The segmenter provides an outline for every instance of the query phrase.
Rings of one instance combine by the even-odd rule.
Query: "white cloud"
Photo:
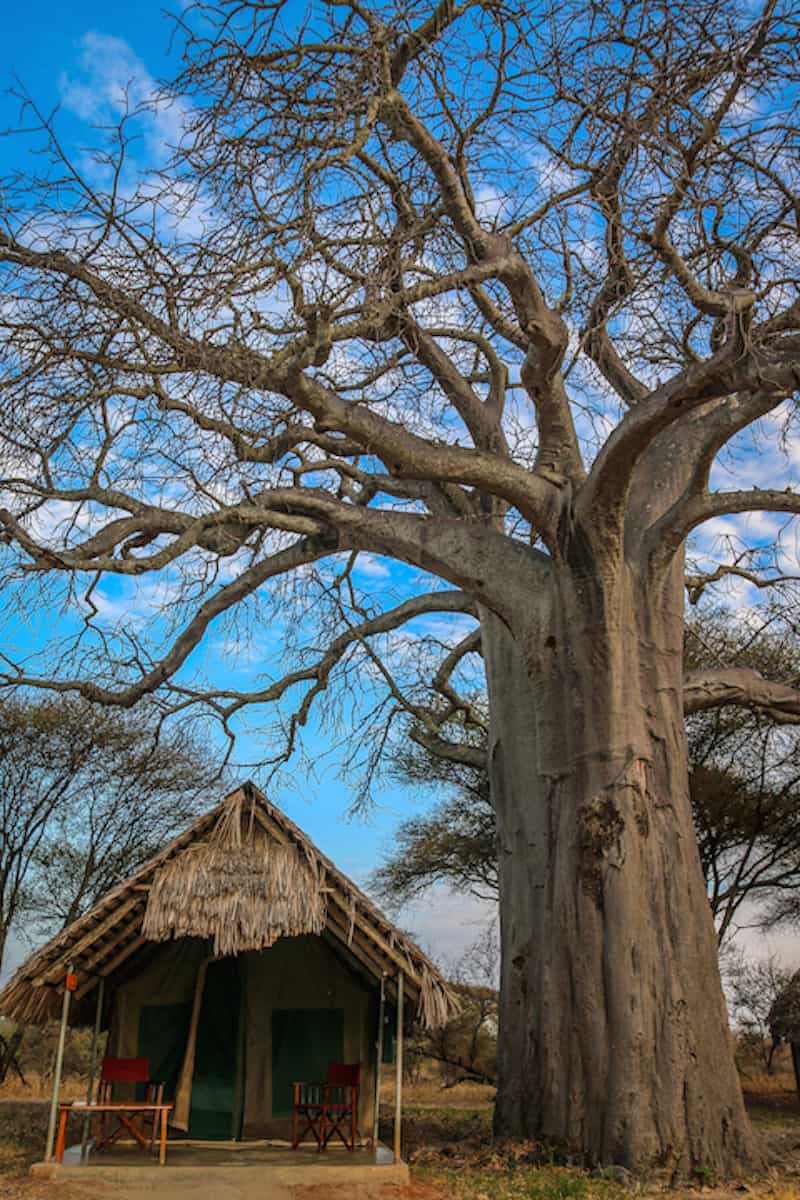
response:
[[[4,985],[30,953],[30,947],[16,934],[12,931],[7,940],[0,973],[0,986]]]
[[[780,958],[784,965],[792,969],[800,968],[800,936],[797,930],[789,929],[779,929],[766,932],[756,928],[748,927],[748,923],[755,920],[757,913],[756,906],[744,904],[740,912],[741,928],[737,929],[731,940],[748,958],[765,959],[774,953]]]
[[[359,554],[356,566],[356,570],[358,574],[366,577],[371,580],[388,579],[391,573],[389,563],[373,553],[365,553]]]
[[[485,221],[492,222],[501,214],[504,206],[507,201],[503,193],[493,186],[487,184],[478,188],[475,194],[475,207],[478,218]]]
[[[101,124],[119,120],[127,113],[140,109],[146,109],[145,137],[148,151],[160,158],[164,156],[165,147],[176,144],[184,128],[186,109],[181,103],[159,96],[156,81],[127,41],[98,31],[89,31],[78,42],[79,53],[75,73],[63,72],[59,83],[63,107],[87,123]]]
[[[432,888],[421,900],[403,907],[395,921],[401,928],[409,930],[414,938],[436,961],[449,964],[461,957],[468,948],[472,946],[490,923],[498,918],[496,903],[456,893],[443,886]]]

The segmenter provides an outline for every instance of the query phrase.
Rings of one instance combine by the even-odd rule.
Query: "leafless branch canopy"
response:
[[[800,494],[789,490],[709,490],[713,464],[755,421],[790,422],[800,374],[797,6],[785,1],[738,7],[723,0],[684,0],[679,6],[608,0],[497,4],[484,0],[315,3],[302,20],[284,3],[226,2],[194,5],[183,16],[184,68],[171,87],[103,134],[92,161],[70,155],[29,98],[22,114],[45,150],[34,168],[4,180],[0,211],[2,402],[0,527],[6,579],[23,609],[45,594],[78,615],[74,638],[58,660],[5,660],[4,683],[77,690],[91,700],[129,705],[158,693],[172,709],[204,699],[226,723],[247,703],[265,703],[302,689],[289,740],[333,672],[354,656],[432,743],[448,722],[477,719],[450,680],[474,653],[476,604],[502,615],[538,587],[579,523],[598,531],[610,559],[624,549],[657,583],[692,532],[711,518],[760,510],[796,517]],[[219,626],[278,622],[295,657],[286,676],[241,689],[202,678],[193,653]],[[754,559],[729,555],[694,572],[695,592],[744,570],[757,582],[797,582],[784,562],[767,562],[761,544]],[[170,155],[144,171],[135,140],[142,123],[170,106],[180,133]],[[426,635],[425,670],[434,692],[395,679],[408,621]],[[152,630],[109,618],[138,590],[164,588]],[[375,556],[396,560],[408,574],[366,602],[363,569]],[[754,684],[740,677],[694,680],[689,703],[697,706]],[[455,639],[430,633],[436,613],[463,614]],[[314,616],[324,633],[314,646],[297,633]],[[797,699],[774,695],[766,703],[797,715]],[[409,601],[407,581],[421,571],[426,580]]]

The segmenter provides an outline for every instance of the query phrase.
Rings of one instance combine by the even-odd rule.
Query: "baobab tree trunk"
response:
[[[755,1159],[751,1132],[743,1105],[719,975],[716,940],[692,825],[682,704],[682,593],[677,568],[657,595],[627,566],[610,582],[554,565],[550,585],[535,597],[512,631],[494,615],[481,614],[491,713],[489,760],[499,844],[502,963],[496,1135],[552,1139],[589,1164],[620,1164],[637,1172],[661,1169],[674,1178],[735,1171]]]

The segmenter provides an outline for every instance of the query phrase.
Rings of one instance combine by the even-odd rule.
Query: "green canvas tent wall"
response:
[[[188,1042],[193,1004],[199,1002],[187,1128],[188,1137],[206,1140],[287,1136],[294,1080],[325,1078],[328,1061],[364,1063],[358,1127],[371,1129],[376,1026],[375,990],[367,978],[350,968],[323,936],[307,935],[279,939],[271,949],[208,961],[208,944],[197,939],[183,939],[160,946],[147,962],[116,988],[109,1011],[109,1053],[122,1057],[147,1056],[153,1077],[164,1081],[166,1098],[174,1102]]]
[[[108,1053],[149,1058],[152,1077],[164,1081],[168,1098],[174,1102],[173,1123],[190,1137],[217,1140],[288,1135],[291,1112],[291,1084],[297,1080],[323,1078],[329,1061],[363,1063],[359,1127],[371,1130],[378,1021],[378,997],[382,981],[389,1004],[396,1004],[400,972],[406,1009],[428,1026],[442,1024],[458,1011],[457,1000],[433,965],[310,840],[251,784],[246,784],[201,818],[138,871],[24,963],[0,995],[0,1013],[21,1021],[42,1022],[57,1015],[68,965],[79,979],[69,1017],[72,1025],[93,1021],[99,981],[104,980],[103,1027],[108,1029]]]

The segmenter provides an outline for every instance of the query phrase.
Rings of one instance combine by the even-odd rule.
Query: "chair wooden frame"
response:
[[[309,1132],[313,1134],[319,1152],[325,1150],[333,1137],[337,1135],[349,1151],[353,1152],[358,1136],[357,1118],[360,1088],[361,1064],[342,1064],[330,1062],[328,1066],[327,1079],[323,1082],[294,1082],[293,1088],[292,1131],[292,1146],[295,1150]],[[305,1121],[301,1130],[300,1122]]]
[[[154,1149],[158,1132],[158,1121],[157,1112],[163,1104],[164,1083],[150,1080],[149,1061],[145,1058],[118,1058],[107,1056],[103,1059],[98,1087],[96,1107],[100,1115],[94,1146],[94,1151],[102,1151],[127,1133],[141,1149]],[[146,1085],[144,1099],[139,1106],[135,1103],[124,1106],[114,1105],[113,1088],[116,1083],[142,1083]],[[146,1131],[148,1123],[150,1127],[149,1140]]]
[[[323,1150],[323,1119],[325,1107],[325,1084],[313,1082],[294,1082],[293,1087],[292,1132],[292,1148],[296,1149],[309,1132],[313,1135],[319,1150]],[[304,1123],[301,1130],[300,1124],[302,1120]]]

